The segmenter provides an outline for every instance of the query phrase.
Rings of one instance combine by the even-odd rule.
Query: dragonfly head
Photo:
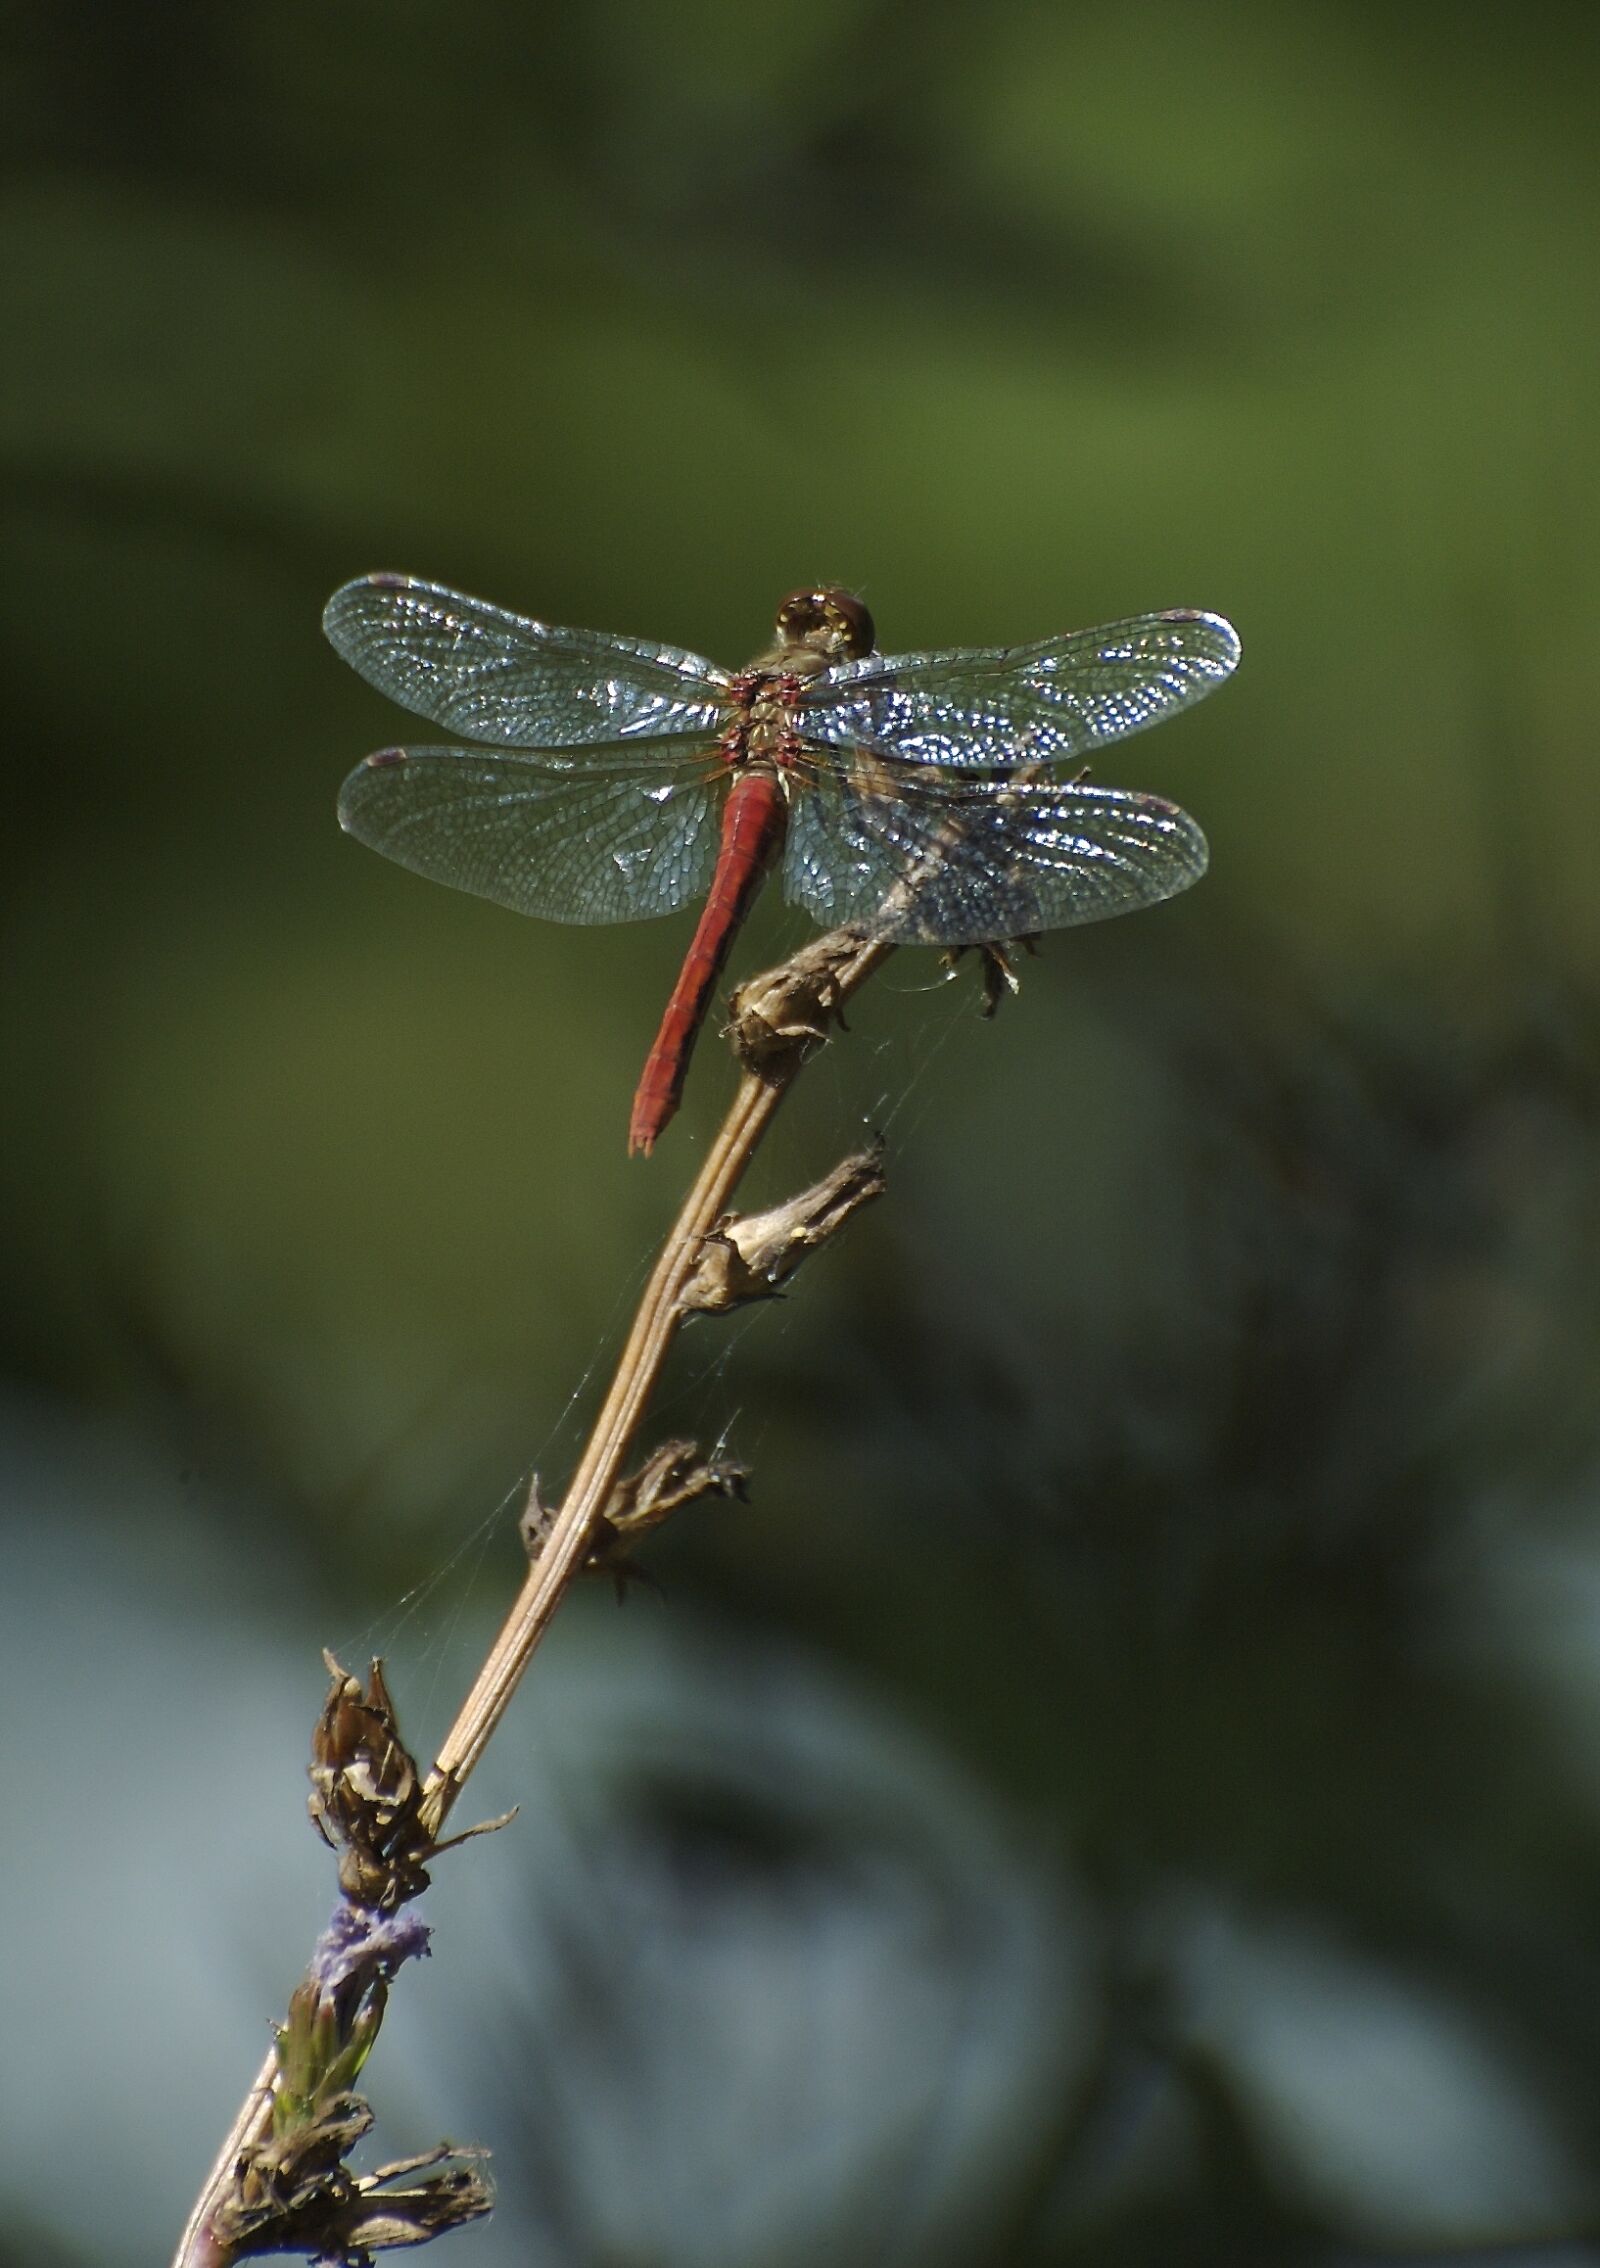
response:
[[[780,648],[816,656],[813,667],[864,657],[873,651],[876,631],[868,609],[851,594],[835,586],[792,592],[781,602],[775,623]]]

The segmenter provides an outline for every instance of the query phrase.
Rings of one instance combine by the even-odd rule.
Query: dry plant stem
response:
[[[520,1593],[440,1750],[426,1789],[423,1817],[436,1834],[509,1705],[520,1679],[562,1596],[588,1555],[596,1522],[620,1479],[681,1318],[677,1302],[705,1237],[722,1215],[801,1064],[801,1056],[782,1079],[747,1071],[650,1276],[612,1382],[559,1512],[554,1516]],[[268,2128],[277,2069],[276,2051],[268,2055],[220,2150],[175,2253],[174,2268],[218,2268],[223,2258],[211,2234],[212,2213],[229,2188],[239,2155],[264,2136]],[[837,975],[834,1002],[841,1006],[894,950],[890,945],[865,942]]]
[[[272,2094],[279,2066],[276,2049],[268,2054],[219,2151],[185,2227],[174,2257],[173,2268],[216,2268],[227,2259],[212,2233],[212,2219],[233,2184],[235,2167],[242,2154],[266,2135],[271,2119]]]
[[[793,1077],[780,1083],[747,1071],[648,1282],[611,1386],[566,1494],[527,1580],[441,1749],[428,1785],[423,1818],[436,1834],[508,1705],[527,1664],[569,1582],[584,1564],[597,1520],[619,1481],[681,1316],[677,1302],[706,1236],[724,1212]],[[837,998],[841,1005],[893,949],[865,943],[838,979]]]

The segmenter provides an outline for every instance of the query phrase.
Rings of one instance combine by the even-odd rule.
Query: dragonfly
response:
[[[524,913],[581,925],[660,917],[702,899],[700,917],[633,1101],[628,1150],[648,1154],[679,1105],[693,1048],[736,935],[766,877],[781,860],[785,894],[824,927],[848,927],[890,944],[996,945],[1154,905],[1197,881],[1209,857],[1201,827],[1173,802],[1085,778],[1083,759],[1201,699],[1235,670],[1240,641],[1220,615],[1179,608],[1015,646],[879,655],[872,617],[858,597],[834,585],[795,591],[779,605],[772,644],[736,672],[673,645],[544,623],[403,573],[375,573],[346,584],[328,601],[323,626],[335,650],[380,692],[465,744],[385,748],[367,757],[345,780],[337,808],[345,830],[407,868]]]

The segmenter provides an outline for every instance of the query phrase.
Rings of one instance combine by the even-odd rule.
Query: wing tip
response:
[[[1197,860],[1194,870],[1195,879],[1204,873],[1209,862],[1209,843],[1202,827],[1187,809],[1168,798],[1141,790],[1131,797],[1159,827],[1170,836],[1182,838]]]
[[[367,839],[358,817],[365,784],[373,772],[387,772],[398,768],[409,762],[409,751],[396,747],[386,747],[370,754],[347,776],[340,789],[336,809],[341,830],[361,840]]]
[[[1227,618],[1211,610],[1192,608],[1164,609],[1159,618],[1162,622],[1183,626],[1202,625],[1214,635],[1216,644],[1214,660],[1219,675],[1228,676],[1238,665],[1242,650],[1238,632]]]
[[[347,617],[361,608],[363,601],[373,594],[388,596],[417,587],[418,578],[400,571],[378,570],[353,578],[339,587],[326,602],[321,617],[324,634],[342,651],[338,634]]]
[[[1180,889],[1189,887],[1203,878],[1209,870],[1211,859],[1209,840],[1202,828],[1185,812],[1184,817],[1187,822],[1186,835],[1192,855],[1192,864],[1185,881],[1180,885]]]

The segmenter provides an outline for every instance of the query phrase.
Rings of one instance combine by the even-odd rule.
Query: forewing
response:
[[[339,654],[371,683],[401,706],[467,738],[491,744],[554,748],[603,743],[636,736],[677,733],[713,734],[720,728],[727,675],[710,662],[680,649],[599,632],[545,625],[445,588],[399,574],[375,574],[344,585],[326,605],[324,631]]]
[[[604,923],[664,915],[708,888],[718,842],[720,762],[697,741],[673,743],[613,743],[573,760],[532,752],[433,747],[385,750],[367,758],[345,781],[338,804],[341,825],[360,840],[420,874],[525,913],[568,923]]]
[[[880,769],[868,788],[859,765],[848,771],[818,762],[813,784],[794,799],[784,873],[786,892],[824,926],[859,926],[888,942],[951,945],[999,941],[1111,917],[1167,899],[1200,878],[1208,857],[1204,835],[1189,814],[1158,797],[1084,783],[965,778],[937,780],[908,768]]]
[[[1232,673],[1239,658],[1239,640],[1228,622],[1210,613],[1178,610],[1083,630],[1028,646],[875,657],[841,665],[807,692],[804,707],[806,736],[836,746],[864,746],[913,763],[990,768],[1074,760],[1199,701]]]

